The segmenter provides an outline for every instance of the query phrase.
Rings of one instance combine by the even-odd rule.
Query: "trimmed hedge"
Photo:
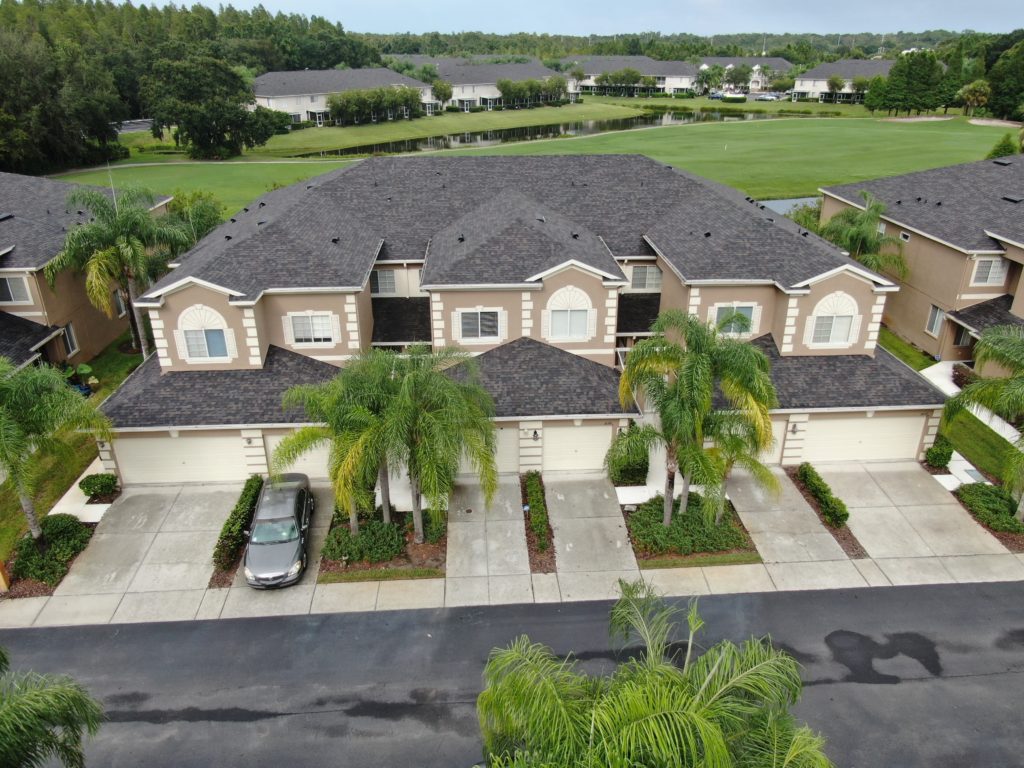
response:
[[[360,525],[359,534],[353,535],[347,525],[338,526],[332,529],[326,538],[322,553],[325,559],[336,561],[377,563],[389,561],[401,555],[404,549],[404,538],[398,526],[393,523],[386,523],[381,520],[369,520]]]
[[[849,516],[848,510],[844,502],[834,496],[830,487],[821,477],[811,464],[805,462],[799,465],[797,472],[797,477],[818,503],[821,514],[827,524],[834,528],[840,528],[844,526]]]
[[[98,473],[85,476],[78,484],[79,489],[88,497],[99,496],[109,496],[117,491],[117,478],[115,474],[111,473]]]
[[[951,459],[954,449],[951,443],[943,436],[939,435],[932,446],[925,451],[925,461],[928,466],[937,469],[943,469],[947,467]]]
[[[732,522],[731,513],[718,525],[708,519],[701,507],[702,499],[699,494],[689,493],[686,512],[680,515],[680,500],[676,500],[671,524],[667,528],[663,524],[664,496],[660,495],[640,505],[628,516],[627,527],[636,551],[650,555],[678,554],[683,555],[711,552],[720,552],[743,547],[747,542],[741,531]]]
[[[541,551],[545,551],[550,546],[549,523],[544,488],[540,473],[536,471],[530,471],[525,474],[523,480],[525,488],[530,527],[537,539],[537,548]]]
[[[19,540],[15,548],[15,557],[10,574],[17,579],[31,579],[44,582],[51,586],[56,586],[67,572],[71,561],[85,549],[92,534],[92,529],[79,521],[76,517],[66,514],[55,514],[44,517],[40,522],[42,533],[42,550],[30,534]]]
[[[993,531],[1013,533],[1024,533],[1024,524],[1015,517],[1017,504],[1009,493],[1001,487],[980,483],[972,483],[960,486],[955,492],[956,496],[976,519]]]
[[[252,475],[246,482],[236,504],[224,524],[214,548],[213,559],[215,566],[222,571],[230,570],[236,563],[246,542],[245,530],[249,528],[264,482],[260,475]]]

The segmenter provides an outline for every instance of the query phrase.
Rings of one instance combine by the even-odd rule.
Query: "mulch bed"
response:
[[[87,504],[110,504],[121,495],[121,489],[119,488],[112,493],[104,495],[96,494],[89,497]]]
[[[0,600],[48,596],[52,596],[57,585],[51,586],[45,582],[32,579],[13,579],[9,589],[6,593],[0,593]],[[4,565],[7,575],[10,575],[15,558],[13,554]],[[82,523],[94,533],[96,527],[96,523]],[[80,553],[68,563],[68,572],[72,568]]]
[[[527,513],[524,517],[524,523],[531,573],[556,573],[556,556],[552,529],[548,521],[548,539],[549,543],[546,549],[540,549],[537,536],[531,527]],[[527,504],[525,483],[522,475],[520,475],[521,503],[524,509]],[[543,481],[541,477],[541,486],[543,491]],[[545,505],[546,503],[546,490],[545,492]]]
[[[863,559],[868,557],[867,553],[848,526],[844,524],[843,528],[833,528],[822,515],[817,501],[814,497],[805,487],[797,475],[797,466],[784,467],[786,473],[822,522],[823,526],[829,531],[850,559]]]
[[[434,543],[425,541],[421,544],[413,543],[412,512],[392,511],[392,521],[406,529],[405,538],[406,544],[405,553],[389,561],[377,563],[360,562],[350,563],[325,559],[321,559],[320,573],[386,570],[407,570],[425,568],[444,570],[446,562],[447,538],[446,534]],[[348,525],[345,521],[339,525]],[[428,513],[424,509],[424,517]]]
[[[939,476],[944,475],[949,475],[952,473],[946,468],[938,468],[930,466],[928,463],[923,461],[919,462],[922,468],[931,475]]]
[[[241,563],[241,555],[233,566],[227,570],[222,570],[215,568],[208,584],[208,589],[228,588],[232,586],[237,571]]]
[[[1009,551],[1016,553],[1024,553],[1024,534],[1019,533],[1003,532],[994,531],[978,521],[989,533],[1002,543]]]
[[[631,512],[627,510],[626,505],[620,506],[626,526],[627,536],[637,561],[678,561],[680,567],[687,567],[689,563],[697,562],[710,556],[724,556],[738,554],[759,554],[749,533],[742,522],[731,501],[726,500],[727,509],[723,523],[730,524],[741,532],[746,542],[745,546],[709,552],[696,552],[688,554],[682,554],[670,552],[660,554],[645,552],[638,550],[629,533],[629,519]]]

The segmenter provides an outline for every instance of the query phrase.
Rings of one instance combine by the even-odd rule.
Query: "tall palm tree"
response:
[[[943,425],[947,424],[960,413],[974,405],[985,407],[1002,418],[1012,421],[1024,414],[1024,329],[1017,326],[999,326],[984,330],[973,348],[976,367],[980,368],[986,364],[993,363],[1005,369],[1009,375],[1002,377],[983,378],[964,387],[962,391],[947,401],[943,415]],[[1004,461],[1003,480],[1012,491],[1019,494],[1017,517],[1024,522],[1024,437],[1015,442],[1016,451],[1009,452]]]
[[[769,448],[772,438],[769,410],[776,404],[775,390],[770,377],[768,360],[762,352],[746,342],[720,334],[718,327],[675,309],[663,312],[652,326],[653,336],[638,342],[628,354],[620,381],[619,395],[624,408],[634,403],[635,393],[640,395],[645,408],[657,414],[659,423],[621,432],[610,448],[612,458],[640,459],[652,446],[664,447],[666,458],[663,523],[670,526],[673,509],[675,476],[678,471],[684,480],[681,495],[683,509],[692,482],[712,488],[722,485],[725,467],[719,457],[705,449],[706,441],[722,440],[738,419],[749,424],[748,434],[759,452]],[[715,409],[715,396],[720,393],[726,402],[726,409]],[[728,325],[746,320],[736,315],[722,321]],[[732,411],[736,416],[727,418],[723,412]]]
[[[625,642],[640,641],[643,650],[607,677],[590,676],[578,669],[574,659],[556,657],[550,649],[521,636],[506,648],[493,650],[484,670],[485,687],[477,702],[487,765],[511,768],[587,768],[591,766],[665,768],[683,766],[829,768],[832,764],[822,751],[824,740],[794,720],[789,711],[802,692],[798,662],[763,639],[751,639],[739,645],[725,639],[697,657],[694,640],[704,624],[692,602],[687,617],[689,635],[684,658],[678,659],[671,651],[679,610],[661,600],[648,584],[619,582],[622,595],[611,611],[611,633]]]
[[[47,765],[53,759],[70,768],[76,768],[86,765],[82,742],[84,734],[95,735],[103,718],[102,708],[80,684],[66,677],[10,672],[7,653],[0,647],[0,765],[22,768]]]
[[[860,192],[864,203],[863,209],[851,207],[843,210],[820,227],[820,235],[848,252],[851,257],[870,269],[878,272],[887,271],[898,275],[901,280],[908,276],[908,268],[903,255],[903,243],[899,238],[882,234],[879,230],[882,215],[886,212],[886,205],[865,190]]]
[[[0,465],[15,488],[32,537],[38,541],[43,534],[35,510],[34,493],[38,485],[42,457],[46,455],[66,456],[70,450],[62,438],[63,433],[73,430],[89,430],[99,439],[110,439],[110,426],[105,417],[87,400],[68,386],[64,376],[57,370],[47,366],[17,368],[6,358],[0,356]]]
[[[64,247],[45,268],[45,275],[52,288],[58,274],[66,270],[73,270],[84,273],[86,293],[91,304],[112,317],[114,312],[113,291],[119,291],[122,299],[131,310],[134,341],[145,358],[149,352],[148,341],[135,300],[148,283],[149,268],[153,249],[160,247],[177,250],[187,247],[190,241],[188,233],[174,222],[162,220],[149,211],[156,201],[151,192],[134,187],[117,193],[111,198],[97,189],[79,188],[68,194],[68,204],[90,211],[91,217],[88,223],[71,229],[66,235]]]

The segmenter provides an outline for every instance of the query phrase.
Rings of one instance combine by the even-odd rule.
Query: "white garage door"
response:
[[[559,426],[545,427],[543,431],[543,460],[542,467],[545,472],[554,471],[575,471],[582,472],[603,471],[605,457],[612,438],[612,428],[607,425],[582,425],[580,426]]]
[[[159,437],[145,437],[114,440],[114,451],[124,484],[211,482],[241,481],[248,476],[243,450],[243,441],[238,434],[223,436],[190,436],[183,434],[176,438],[166,434]]]
[[[760,457],[761,462],[770,465],[780,464],[783,450],[783,445],[786,435],[787,419],[772,419],[772,428],[773,446]]]
[[[519,474],[519,431],[517,426],[496,427],[496,453],[495,457],[498,474]],[[469,462],[464,459],[460,463],[459,476],[469,476],[475,474]]]
[[[880,460],[915,459],[925,423],[925,415],[888,414],[876,412],[870,419],[865,415],[841,417],[810,416],[805,437],[803,457],[805,461],[815,462],[857,460],[871,461]]]
[[[329,445],[324,445],[311,450],[295,461],[286,471],[302,473],[311,478],[323,479],[328,477]],[[286,435],[265,435],[264,439],[267,451],[268,467],[274,451]]]

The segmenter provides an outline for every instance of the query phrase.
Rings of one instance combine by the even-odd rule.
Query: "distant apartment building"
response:
[[[598,76],[628,69],[635,70],[643,76],[655,78],[655,92],[670,94],[694,90],[697,71],[697,67],[689,62],[679,61],[659,61],[646,56],[572,56],[562,59],[563,71],[569,72],[577,68],[582,69],[586,76],[576,84],[579,93],[592,93],[602,89],[597,83]]]
[[[788,73],[793,67],[792,63],[780,57],[765,57],[703,57],[699,69],[704,70],[716,65],[720,66],[727,70],[744,65],[751,67],[751,75],[746,88],[750,91],[763,91],[768,89],[773,78]]]
[[[864,93],[855,91],[854,80],[861,78],[871,79],[877,76],[887,77],[895,61],[878,59],[865,60],[857,59],[845,59],[822,64],[796,77],[792,95],[793,101],[804,100],[812,100],[856,103],[863,101]],[[836,92],[831,91],[828,80],[839,76],[844,82],[842,89]]]

